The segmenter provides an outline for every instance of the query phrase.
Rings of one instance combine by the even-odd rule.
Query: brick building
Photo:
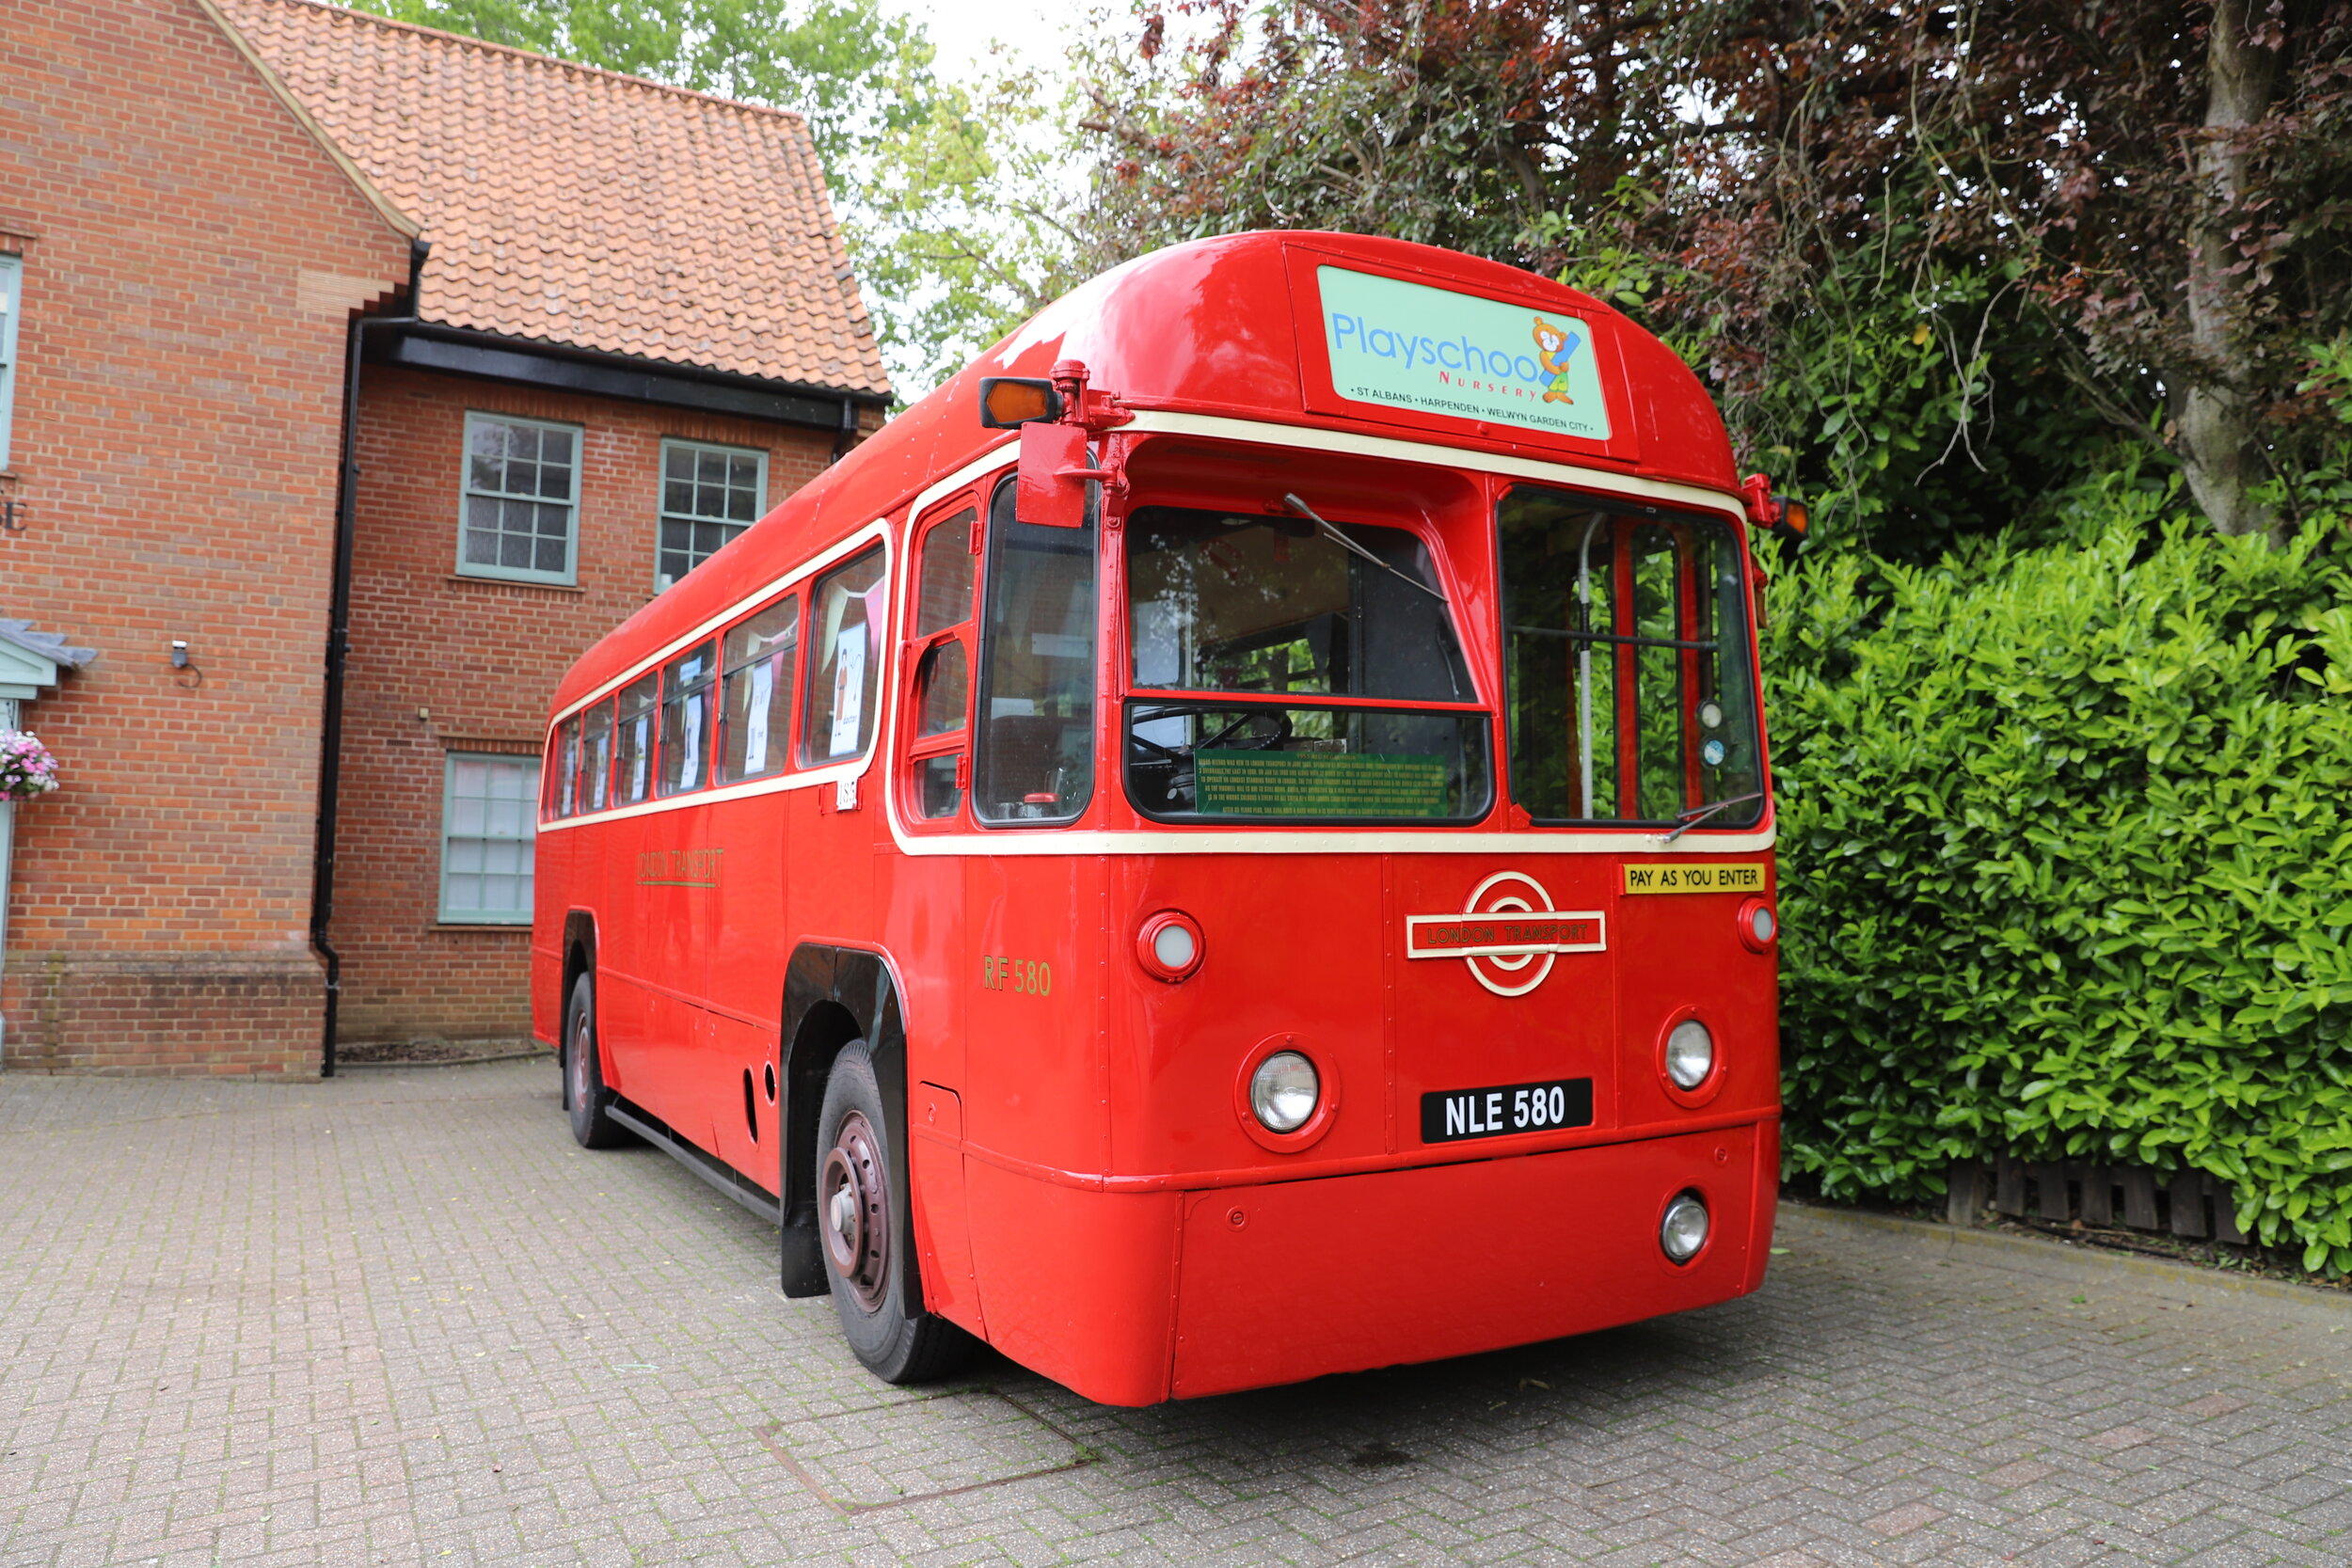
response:
[[[318,1071],[331,1006],[342,1040],[524,1033],[532,790],[548,694],[574,656],[878,424],[889,392],[802,119],[297,0],[10,0],[0,53],[0,614],[23,657],[62,651],[20,713],[59,757],[64,788],[15,806],[0,986],[0,1066],[268,1074]]]

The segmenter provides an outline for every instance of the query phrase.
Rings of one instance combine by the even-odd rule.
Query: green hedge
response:
[[[1771,589],[1767,661],[1779,798],[1788,1171],[1836,1196],[1933,1196],[1949,1163],[2004,1152],[2209,1171],[2234,1185],[2240,1224],[2268,1243],[2300,1245],[2306,1268],[2352,1270],[2352,577],[2344,542],[2312,529],[2282,551],[2159,521],[2167,499],[2119,482],[2094,497],[2083,544],[2027,550],[1997,546],[1913,571],[1844,555],[1781,570]]]

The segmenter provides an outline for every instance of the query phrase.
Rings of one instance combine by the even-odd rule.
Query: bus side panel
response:
[[[973,1278],[962,1157],[961,1091],[965,1085],[964,1047],[967,1009],[979,983],[977,962],[965,935],[964,857],[904,857],[881,848],[875,862],[875,881],[885,942],[897,964],[906,1037],[911,1170],[911,1200],[926,1306],[977,1333],[981,1331],[980,1309]]]
[[[713,1142],[710,1106],[694,1093],[695,1059],[703,1024],[701,953],[693,941],[697,905],[707,898],[707,890],[684,886],[682,851],[700,847],[700,812],[680,810],[649,814],[613,823],[607,845],[605,880],[612,893],[610,932],[600,956],[600,1036],[616,1070],[607,1080],[629,1100],[659,1117],[675,1132],[707,1149]]]
[[[739,1121],[739,1091],[735,1082],[713,1083],[712,1020],[705,1007],[717,894],[707,855],[708,808],[690,806],[647,816],[647,855],[638,866],[638,879],[647,895],[644,908],[654,939],[646,978],[653,992],[649,1009],[651,1059],[658,1063],[658,1094],[675,1111],[655,1107],[672,1128],[708,1152],[718,1152],[717,1124],[731,1116]]]
[[[824,784],[783,793],[790,861],[786,880],[787,958],[791,948],[805,941],[874,948],[879,934],[874,916],[874,830],[881,803],[870,799],[847,813],[837,810],[835,785]],[[881,786],[870,774],[859,786],[866,797]],[[775,974],[781,991],[782,968]]]
[[[904,857],[884,850],[876,857],[875,880],[884,942],[896,961],[907,1042],[909,1077],[961,1092],[965,1084],[964,1035],[968,1009],[980,993],[980,971],[966,936],[965,867],[976,863],[968,857]]]
[[[640,1058],[638,1044],[645,1030],[645,994],[633,979],[636,953],[644,939],[633,865],[641,831],[636,819],[599,822],[580,831],[585,838],[578,879],[583,894],[599,905],[598,943],[596,958],[596,1031],[600,1069],[609,1087],[633,1096],[631,1069]]]
[[[551,1046],[560,1043],[563,1013],[568,999],[562,995],[564,927],[572,903],[572,876],[580,833],[576,830],[537,836],[533,847],[533,912],[530,984],[531,1028],[534,1039]]]
[[[777,1106],[767,1091],[769,1068],[783,1071],[778,1046],[785,974],[791,953],[785,922],[784,883],[788,859],[786,796],[773,794],[715,803],[707,809],[712,913],[707,989],[711,1016],[708,1062],[703,1077],[718,1100],[716,1154],[771,1193],[779,1180],[776,1136]],[[753,1084],[748,1121],[743,1104],[745,1072]]]
[[[971,987],[966,1017],[963,1110],[969,1144],[1025,1164],[1095,1176],[1108,1167],[1107,1065],[1097,992],[1103,954],[1102,862],[1089,858],[1057,856],[977,856],[963,859],[970,954],[957,968]]]
[[[980,1296],[986,1303],[990,1344],[1020,1363],[1097,1402],[1127,1406],[1153,1403],[1168,1398],[1174,1317],[1174,1275],[1181,1194],[1110,1195],[1020,1175],[975,1157],[966,1160]]]
[[[910,1083],[910,1203],[926,1307],[985,1339],[986,1330],[973,1269],[963,1164],[960,1098],[951,1091],[932,1084],[916,1081]]]

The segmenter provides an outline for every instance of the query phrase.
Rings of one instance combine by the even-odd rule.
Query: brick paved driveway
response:
[[[2346,1563],[2352,1549],[2352,1308],[2225,1290],[2017,1243],[1961,1243],[1796,1213],[1759,1296],[1679,1319],[1507,1354],[1138,1412],[1098,1409],[999,1361],[943,1393],[890,1390],[866,1377],[837,1341],[828,1305],[776,1294],[770,1233],[656,1152],[580,1153],[566,1136],[550,1064],[532,1062],[271,1085],[0,1077],[0,1564],[571,1563],[1540,1562],[1680,1563]],[[1438,1245],[1400,1266],[1447,1267]]]

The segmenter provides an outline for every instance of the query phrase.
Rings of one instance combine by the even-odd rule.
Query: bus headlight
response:
[[[1674,1198],[1666,1209],[1661,1224],[1660,1238],[1661,1249],[1669,1259],[1677,1264],[1687,1263],[1704,1245],[1708,1235],[1709,1217],[1704,1202],[1695,1192],[1684,1192]]]
[[[1295,1132],[1313,1116],[1320,1095],[1320,1083],[1312,1062],[1296,1051],[1281,1051],[1269,1055],[1256,1069],[1250,1080],[1249,1098],[1252,1113],[1268,1131],[1278,1133]]]
[[[1136,948],[1138,963],[1154,977],[1171,983],[1187,978],[1200,964],[1204,944],[1199,925],[1181,911],[1164,911],[1148,917],[1137,930]]]
[[[1686,1091],[1694,1090],[1708,1079],[1714,1063],[1714,1045],[1709,1031],[1694,1017],[1677,1023],[1669,1034],[1665,1049],[1665,1069],[1675,1085]]]

